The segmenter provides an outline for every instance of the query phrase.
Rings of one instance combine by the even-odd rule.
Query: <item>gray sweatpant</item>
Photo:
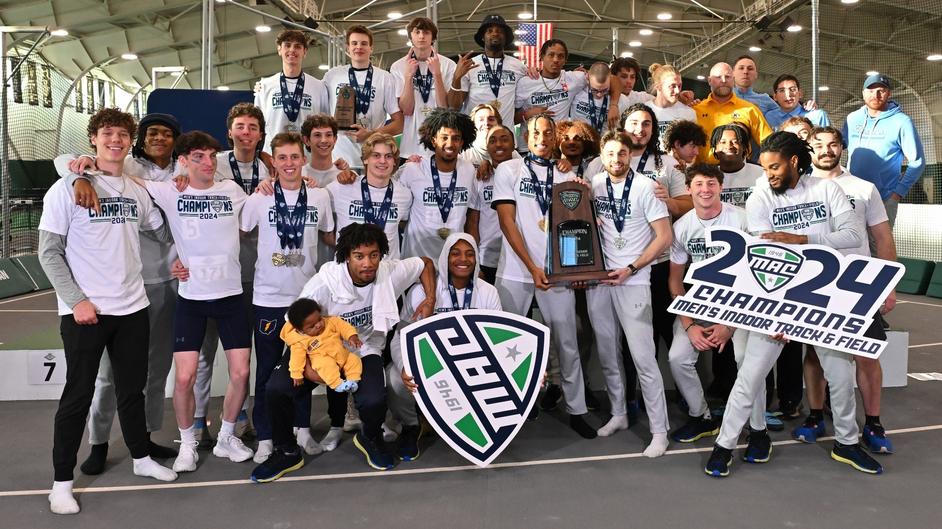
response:
[[[626,399],[625,376],[621,346],[619,321],[612,295],[612,287],[600,285],[586,289],[588,311],[596,343],[600,364],[611,406],[611,415],[623,415],[627,414],[626,405]]]
[[[729,449],[734,449],[744,424],[751,413],[757,407],[764,410],[764,380],[780,354],[783,344],[764,334],[749,331],[747,342],[744,347],[745,355],[740,365],[736,381],[731,391],[716,444]],[[855,373],[854,361],[851,355],[830,349],[815,347],[829,387],[835,434],[835,439],[842,444],[857,444],[859,432],[856,420],[856,405],[854,389]],[[757,396],[762,396],[761,403]]]
[[[166,381],[172,363],[173,351],[173,318],[177,293],[177,280],[171,280],[166,282],[143,285],[150,305],[148,311],[150,330],[150,339],[148,347],[148,373],[145,388],[145,413],[148,432],[160,431],[163,423]],[[113,375],[109,355],[105,354],[101,359],[88,420],[89,438],[90,444],[102,444],[109,442],[111,429],[116,411],[116,400]]]
[[[495,282],[504,311],[526,316],[534,296],[545,321],[550,330],[551,338],[559,356],[561,376],[561,385],[566,403],[566,412],[573,415],[581,415],[587,413],[583,376],[576,331],[575,297],[572,290],[564,287],[554,287],[545,291],[536,289],[533,284],[499,278]]]
[[[198,360],[197,376],[194,385],[195,408],[194,416],[205,418],[211,394],[211,387],[215,357],[219,346],[219,336],[215,321],[210,318],[207,322],[206,329]],[[253,295],[253,283],[242,283],[243,289],[243,299],[249,322],[255,322],[252,305]],[[242,405],[242,411],[248,410],[248,394]]]

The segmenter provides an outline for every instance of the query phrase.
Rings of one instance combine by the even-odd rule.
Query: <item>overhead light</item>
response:
[[[927,60],[932,61],[937,61],[942,60],[942,54],[932,54],[928,56],[927,55]]]
[[[705,76],[701,75],[697,75],[696,78],[698,80],[705,80]]]
[[[69,32],[65,29],[55,29],[50,32],[50,35],[56,37],[64,37],[69,35]]]
[[[272,29],[270,26],[266,25],[259,25],[255,27],[255,31],[259,33],[267,33],[271,31]]]
[[[319,70],[324,71],[328,70],[329,69],[329,65],[327,64],[320,64],[318,67]]]
[[[665,12],[657,14],[657,19],[660,20],[668,20],[672,19],[672,14],[670,13]]]
[[[139,58],[136,54],[128,52],[121,55],[122,59],[131,61],[132,60],[136,60]]]
[[[405,29],[400,29],[396,32],[401,36],[406,36],[408,35],[408,31]]]
[[[867,71],[866,74],[868,76],[872,76],[879,75],[879,73],[878,71],[870,70],[871,71]]]
[[[216,89],[220,91],[228,91],[230,90],[229,86],[223,85],[221,85],[216,87]]]
[[[635,41],[631,41],[627,44],[631,47],[639,47],[643,44],[640,41],[634,40]]]
[[[841,3],[846,4],[855,4],[859,2],[859,0],[841,0]]]
[[[388,12],[387,17],[389,19],[395,20],[403,17],[402,13],[397,11]]]
[[[750,52],[758,52],[762,51],[762,48],[757,46],[750,46],[749,49]]]
[[[174,77],[179,77],[183,75],[185,73],[182,71],[174,71],[170,72],[170,75]]]
[[[649,29],[641,29],[639,32],[640,35],[645,36],[649,36],[653,34],[653,30]]]
[[[793,33],[796,33],[802,31],[803,27],[801,25],[795,24],[794,24],[787,26],[786,31]]]
[[[228,0],[216,0],[216,3],[221,4],[227,3],[225,2]]]
[[[623,58],[628,58],[633,57],[634,53],[629,51],[625,51],[620,54],[620,56]]]
[[[533,14],[532,13],[528,11],[524,11],[517,14],[518,19],[523,20],[529,20],[533,18]]]
[[[825,85],[822,85],[818,87],[818,91],[821,92],[825,92],[830,90],[830,88],[829,87]]]

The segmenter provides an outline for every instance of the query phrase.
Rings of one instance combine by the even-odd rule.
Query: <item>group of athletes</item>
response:
[[[425,17],[409,22],[410,51],[387,71],[371,64],[372,33],[360,25],[345,32],[350,64],[331,68],[321,80],[301,71],[309,40],[304,33],[287,29],[276,38],[284,70],[257,83],[255,102],[232,106],[227,119],[229,150],[204,131],[183,132],[173,115],[151,113],[136,123],[117,109],[103,109],[90,118],[88,134],[94,155],[63,154],[55,162],[61,177],[46,194],[40,228],[40,260],[56,291],[68,372],[55,420],[51,510],[62,515],[80,511],[71,487],[86,421],[92,450],[80,467],[86,475],[103,472],[115,410],[137,474],[168,482],[197,469],[201,442],[234,463],[254,459],[253,481],[266,483],[302,467],[308,456],[335,449],[347,428],[369,466],[382,471],[419,457],[422,426],[412,393],[417,386],[404,370],[396,327],[434,313],[475,308],[538,316],[550,327],[553,354],[539,408],[549,411],[562,401],[572,430],[587,439],[615,434],[638,421],[638,382],[651,436],[643,455],[658,458],[674,443],[717,436],[705,473],[726,477],[735,445],[748,421],[745,462],[767,463],[773,451],[768,431],[798,417],[805,379],[808,414],[792,434],[807,443],[824,434],[824,409],[831,408],[835,438],[831,458],[872,474],[883,468],[861,448],[853,383],[860,385],[866,416],[862,443],[873,452],[893,452],[879,419],[880,363],[819,347],[806,349],[785,339],[668,313],[670,299],[683,294],[685,267],[714,253],[704,245],[706,228],[727,225],[782,244],[824,244],[844,252],[896,259],[889,219],[878,188],[841,168],[845,138],[812,103],[799,102],[798,79],[784,75],[778,132],[771,132],[763,110],[733,93],[733,67],[721,62],[710,73],[711,94],[701,102],[681,89],[681,75],[669,65],[652,65],[652,94],[632,90],[640,68],[631,58],[563,72],[569,51],[560,39],[542,45],[540,68],[529,68],[508,54],[514,33],[501,17],[489,14],[474,37],[484,53],[453,61],[435,52],[437,26]],[[608,278],[594,286],[551,284],[544,269],[553,185],[575,179],[592,191]],[[218,432],[212,441],[206,411],[217,343],[227,354],[228,378]],[[688,421],[672,431],[656,347],[662,339]],[[174,369],[173,407],[179,434],[178,451],[150,439],[163,425],[164,391],[171,364]],[[599,398],[587,388],[584,366],[592,349],[597,354],[609,403],[607,420],[595,425]],[[330,429],[318,442],[311,432],[311,390],[326,383]],[[341,129],[333,116],[338,93],[346,84],[355,90],[355,123]],[[814,222],[789,225],[775,212],[813,207],[825,213]],[[713,382],[705,391],[696,367],[699,355],[713,351]],[[774,390],[765,385],[778,359],[778,409],[770,414]],[[255,351],[254,404],[249,421],[248,396],[252,347]],[[886,337],[878,314],[866,336]],[[755,61],[744,57],[747,74],[755,79]],[[351,350],[359,360],[355,369],[344,363]],[[707,394],[726,406],[708,407]],[[344,338],[346,348],[324,346]],[[173,459],[169,469],[153,459]],[[245,445],[254,428],[255,448]],[[880,312],[893,309],[892,295]]]

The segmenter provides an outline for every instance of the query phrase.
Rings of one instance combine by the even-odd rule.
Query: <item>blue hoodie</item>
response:
[[[866,105],[848,115],[842,131],[847,144],[849,172],[874,184],[880,192],[882,198],[886,200],[894,192],[901,196],[905,196],[913,184],[919,180],[925,168],[925,162],[922,143],[909,116],[904,113],[896,101],[890,101],[887,108],[876,117],[870,117]],[[905,174],[900,175],[904,156],[908,162]]]

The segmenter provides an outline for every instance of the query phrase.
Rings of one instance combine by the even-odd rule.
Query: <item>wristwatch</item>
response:
[[[638,270],[633,264],[629,264],[626,268],[631,271],[631,275],[633,276],[633,275],[637,274]]]

